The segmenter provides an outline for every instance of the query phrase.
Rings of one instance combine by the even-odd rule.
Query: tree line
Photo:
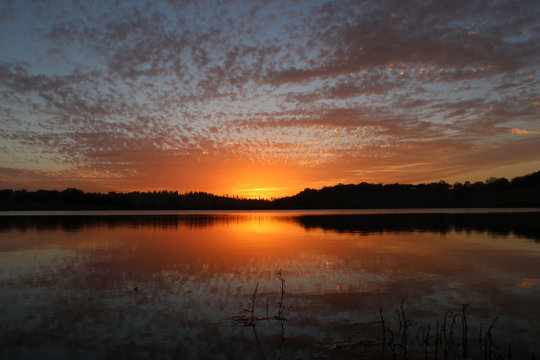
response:
[[[69,188],[62,191],[54,190],[39,190],[35,191],[0,189],[0,210],[180,210],[227,210],[324,209],[407,208],[467,207],[540,207],[540,171],[514,178],[510,181],[505,178],[490,178],[483,182],[449,184],[444,181],[425,184],[377,184],[365,183],[344,185],[340,184],[319,189],[307,188],[295,195],[270,200],[262,199],[251,199],[227,196],[220,196],[204,192],[192,192],[181,194],[176,191],[131,192],[125,193],[88,193],[76,188]]]
[[[451,207],[540,207],[540,171],[531,174],[514,178],[510,181],[505,178],[490,178],[483,182],[471,182],[457,183],[451,185],[443,181],[425,184],[375,184],[365,183],[346,185],[341,184],[316,190],[308,188],[293,196],[274,200],[273,205],[279,208],[289,209],[296,208],[316,209],[335,208],[424,208]]]

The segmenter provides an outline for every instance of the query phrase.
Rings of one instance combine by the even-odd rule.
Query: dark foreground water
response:
[[[62,215],[47,213],[31,216],[0,216],[0,359],[120,359],[200,359],[419,358],[529,358],[540,351],[540,212],[491,213],[454,211],[450,213],[402,211],[348,213],[266,213],[262,212],[138,214],[102,213]],[[284,278],[283,300],[278,272]]]

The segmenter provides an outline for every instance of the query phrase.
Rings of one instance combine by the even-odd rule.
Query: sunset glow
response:
[[[254,198],[270,198],[293,194],[307,187],[318,188],[339,183],[413,183],[433,181],[479,181],[492,176],[509,178],[540,170],[540,41],[538,27],[540,7],[537,1],[360,1],[202,1],[169,2],[53,1],[0,1],[0,189],[62,189],[73,186],[88,191],[176,190],[180,192],[200,191]]]

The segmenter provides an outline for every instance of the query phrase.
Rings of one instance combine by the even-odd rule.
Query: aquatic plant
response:
[[[269,316],[269,299],[266,299],[266,311],[265,316],[255,315],[255,309],[256,297],[259,285],[259,281],[257,281],[251,300],[249,307],[242,310],[240,314],[230,317],[235,321],[240,324],[244,326],[256,326],[257,321],[274,319],[273,320],[285,321],[286,319],[283,313],[284,307],[285,287],[284,289],[285,279],[281,270],[281,268],[278,272],[277,277],[280,282],[280,298],[278,303],[278,307],[277,314],[273,316]]]
[[[365,326],[369,329],[366,335],[359,329],[348,338],[335,341],[329,348],[338,353],[340,358],[361,358],[372,359],[376,358],[407,359],[478,359],[493,360],[512,359],[514,354],[512,344],[508,344],[507,352],[495,341],[493,331],[499,317],[495,317],[485,332],[483,332],[483,326],[480,327],[478,339],[478,347],[472,348],[469,344],[468,304],[462,304],[461,312],[455,313],[449,311],[445,313],[442,321],[436,320],[434,332],[431,324],[416,327],[416,342],[411,341],[410,332],[413,323],[406,314],[403,299],[399,309],[395,309],[396,319],[393,323],[385,319],[383,311],[379,309],[380,320],[375,322],[358,324],[358,326]],[[379,333],[380,338],[374,337],[373,326],[379,326],[383,329]],[[331,358],[338,354],[326,353]],[[534,360],[536,354],[530,354]],[[388,352],[390,356],[385,356]]]
[[[278,302],[279,306],[277,316],[278,319],[281,320],[285,320],[284,316],[283,315],[283,302],[285,291],[284,289],[285,279],[283,276],[281,269],[278,272],[277,277],[280,281],[281,285],[281,295],[279,303]]]
[[[462,304],[460,312],[446,311],[442,320],[436,319],[435,324],[420,325],[413,327],[414,319],[409,317],[405,309],[405,300],[403,299],[398,309],[393,310],[395,317],[393,321],[385,318],[383,310],[379,309],[379,321],[359,323],[356,331],[345,339],[337,340],[330,345],[324,346],[320,352],[312,353],[311,358],[335,358],[354,359],[358,358],[369,359],[436,359],[461,359],[465,360],[472,359],[498,360],[511,359],[514,354],[512,344],[508,344],[507,352],[494,340],[494,331],[499,316],[495,317],[485,331],[481,325],[479,331],[477,347],[471,346],[470,341],[471,331],[468,320],[468,304]],[[259,287],[259,282],[257,282],[250,300],[249,307],[242,310],[241,314],[231,317],[234,321],[243,326],[256,326],[258,321],[267,320],[278,320],[281,324],[281,345],[285,337],[282,323],[287,320],[284,315],[285,281],[283,273],[280,269],[276,275],[280,283],[280,296],[276,315],[269,317],[269,303],[270,299],[266,298],[266,309],[265,316],[255,315],[256,298]],[[534,360],[536,354],[530,354]],[[375,329],[380,326],[381,332]],[[360,327],[368,332],[361,331]]]

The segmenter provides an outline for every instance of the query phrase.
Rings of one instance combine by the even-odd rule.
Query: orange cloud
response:
[[[527,135],[536,134],[540,134],[540,132],[536,131],[530,131],[521,129],[513,128],[510,131],[511,133],[521,135]]]
[[[508,172],[493,171],[506,166],[528,167],[521,173],[537,170],[540,144],[534,136],[508,136],[540,134],[536,126],[540,83],[536,73],[540,43],[537,39],[537,12],[529,11],[530,3],[504,0],[486,5],[482,1],[450,2],[443,7],[437,2],[405,2],[385,0],[345,1],[336,6],[326,1],[299,2],[293,7],[286,1],[253,0],[247,8],[239,1],[208,7],[159,0],[147,5],[135,2],[63,9],[33,1],[24,8],[14,7],[0,44],[11,56],[0,61],[0,188],[51,188],[76,187],[89,191],[161,190],[200,191],[267,197],[288,195],[307,187],[363,182],[418,182],[456,177],[469,181],[471,172],[489,171],[488,176],[511,176]],[[32,55],[13,47],[21,31],[29,34],[27,47],[36,50]]]

